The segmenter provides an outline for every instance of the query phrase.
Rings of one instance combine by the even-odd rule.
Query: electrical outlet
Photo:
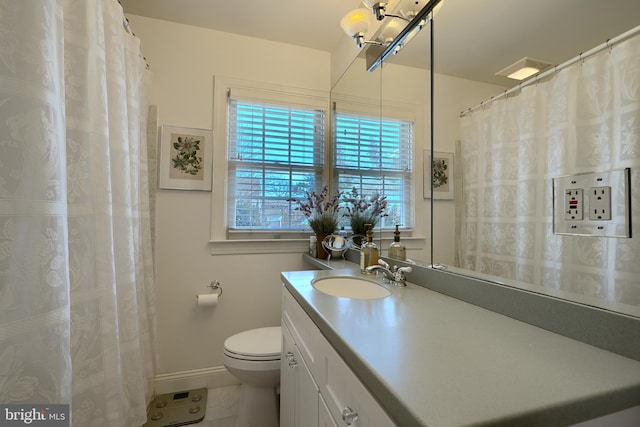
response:
[[[611,220],[611,186],[603,186],[601,187],[593,187],[589,189],[589,220]]]
[[[565,193],[565,220],[583,220],[584,215],[583,212],[583,200],[584,200],[582,188],[576,188],[572,189],[567,189]]]
[[[627,238],[632,238],[631,209],[631,168],[623,168],[553,177],[553,233],[561,235]]]

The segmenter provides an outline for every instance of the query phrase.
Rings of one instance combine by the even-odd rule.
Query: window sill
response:
[[[304,239],[249,239],[227,240],[210,240],[209,243],[211,251],[211,255],[258,254],[278,254],[301,253],[307,253],[309,249],[309,238]],[[408,250],[420,250],[424,249],[427,239],[424,237],[406,237],[402,239]],[[382,247],[386,249],[393,240],[393,238],[383,238],[382,241],[376,240],[376,244],[382,244]]]
[[[276,254],[299,253],[307,253],[309,249],[309,238],[305,239],[253,239],[231,240],[213,240],[209,241],[211,251],[211,255],[253,254]]]

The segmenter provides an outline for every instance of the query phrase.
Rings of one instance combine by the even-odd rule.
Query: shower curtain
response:
[[[146,405],[151,396],[155,362],[154,304],[145,131],[147,108],[144,90],[151,79],[140,53],[139,40],[124,30],[122,9],[116,0],[0,0],[0,404],[70,404],[73,426],[136,426],[146,422]]]
[[[552,177],[627,167],[631,168],[632,222],[636,228],[640,221],[640,38],[637,36],[556,72],[550,79],[524,87],[517,95],[490,102],[461,119],[461,149],[458,157],[461,161],[463,191],[457,205],[459,240],[456,265],[467,269],[573,293],[589,298],[640,306],[640,239],[565,236],[553,234]]]

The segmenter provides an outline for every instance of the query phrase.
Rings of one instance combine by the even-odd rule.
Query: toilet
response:
[[[281,337],[281,327],[265,327],[242,332],[225,339],[223,361],[225,368],[242,383],[240,406],[237,427],[279,427],[277,389],[280,381]]]

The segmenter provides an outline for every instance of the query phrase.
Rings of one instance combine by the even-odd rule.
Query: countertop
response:
[[[358,265],[346,261],[334,261],[331,270],[282,272],[283,283],[319,328],[323,334],[399,427],[510,426],[564,426],[640,405],[640,362],[589,345],[410,283],[404,289],[382,283],[392,293],[389,297],[373,300],[359,300],[333,297],[317,291],[310,283],[314,278],[333,275],[360,275]]]

